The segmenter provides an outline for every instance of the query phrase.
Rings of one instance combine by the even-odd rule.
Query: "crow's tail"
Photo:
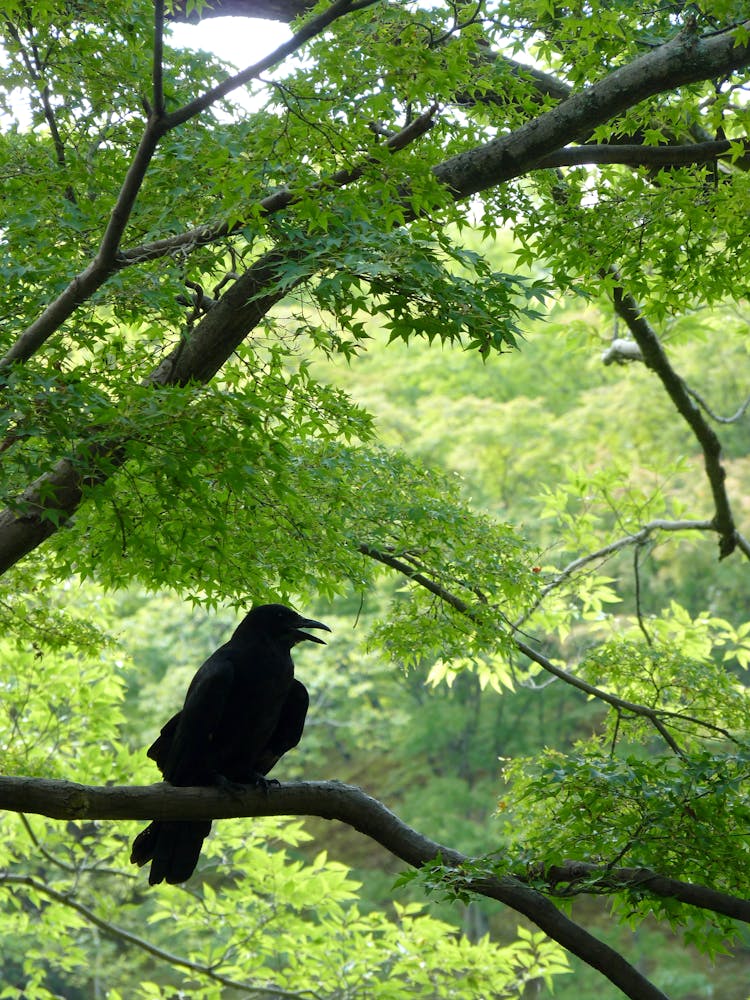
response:
[[[153,821],[134,840],[131,852],[130,861],[140,867],[151,861],[149,883],[153,885],[165,881],[171,884],[177,884],[186,881],[193,872],[197,864],[204,839],[210,833],[211,821]]]

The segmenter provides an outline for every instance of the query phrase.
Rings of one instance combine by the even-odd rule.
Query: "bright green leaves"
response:
[[[0,718],[0,765],[1,771],[85,781],[125,780],[128,773],[125,749],[118,745],[117,729],[122,719],[121,705],[124,683],[114,647],[101,648],[104,638],[94,630],[105,622],[105,610],[100,599],[78,595],[80,606],[66,611],[63,603],[71,597],[72,587],[37,602],[28,599],[18,608],[12,594],[3,604],[4,624],[21,633],[17,645],[5,640],[0,658],[0,684],[3,694]]]
[[[511,852],[521,851],[521,856],[530,861],[544,856],[546,864],[559,864],[569,857],[571,844],[576,843],[576,858],[603,866],[646,867],[680,879],[743,894],[750,856],[743,833],[750,818],[750,801],[747,794],[750,762],[746,751],[721,753],[705,750],[689,758],[628,756],[623,758],[608,757],[590,748],[569,756],[548,750],[537,762],[517,761],[506,770],[510,788],[504,792],[502,819]],[[672,919],[677,925],[687,922],[689,910],[649,896],[645,885],[643,893],[629,892],[623,906],[633,905],[639,915],[671,905]],[[600,891],[608,891],[604,882]]]
[[[522,334],[522,324],[539,315],[533,300],[543,301],[548,289],[544,282],[495,271],[481,255],[455,246],[443,236],[435,243],[397,229],[385,237],[372,228],[360,227],[361,239],[353,240],[357,228],[348,226],[348,238],[342,247],[341,238],[330,235],[316,240],[315,258],[327,268],[322,278],[313,286],[312,295],[321,309],[333,314],[355,344],[368,336],[364,316],[381,317],[391,340],[409,341],[415,337],[459,345],[478,350],[483,357],[515,347]],[[343,341],[338,348],[347,351]]]

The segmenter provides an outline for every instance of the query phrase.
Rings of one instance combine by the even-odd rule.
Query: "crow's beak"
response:
[[[322,629],[328,632],[332,632],[330,628],[321,622],[314,620],[301,618],[296,624],[294,631],[297,638],[296,642],[308,640],[320,644],[326,644],[323,639],[302,631],[303,628],[311,628]]]

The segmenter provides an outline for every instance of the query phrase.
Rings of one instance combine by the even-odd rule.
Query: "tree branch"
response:
[[[538,598],[514,625],[519,628],[540,605],[545,597],[581,569],[595,562],[601,561],[629,546],[641,546],[657,531],[671,532],[692,531],[716,531],[713,521],[701,520],[685,520],[673,521],[661,519],[654,519],[641,527],[638,531],[634,532],[570,562],[549,582],[541,590]]]
[[[351,168],[338,171],[328,177],[324,177],[302,189],[293,189],[286,186],[280,188],[253,204],[251,212],[231,225],[224,223],[199,226],[175,235],[124,250],[119,256],[119,266],[123,268],[147,261],[155,260],[179,250],[183,250],[205,245],[227,237],[242,230],[255,215],[269,216],[294,204],[304,196],[309,196],[343,187],[361,178],[368,166],[376,161],[374,156],[366,156],[361,163]],[[439,107],[435,103],[403,128],[389,137],[384,144],[392,153],[405,148],[432,128]]]
[[[714,724],[680,712],[664,709],[659,709],[626,700],[591,684],[567,670],[558,666],[541,653],[514,635],[512,642],[518,650],[549,673],[589,696],[597,698],[621,712],[626,712],[648,719],[665,741],[676,754],[682,756],[682,751],[664,725],[665,719],[677,719],[697,725],[712,733],[721,735],[734,744],[739,742],[728,730]],[[371,558],[400,572],[408,579],[418,584],[471,621],[475,620],[477,616],[472,606],[424,573],[417,571],[393,553],[382,552],[367,545],[360,545],[357,550]],[[511,629],[517,627],[511,623]]]
[[[0,808],[38,813],[57,819],[217,819],[236,816],[296,815],[338,820],[376,841],[410,866],[419,867],[435,862],[452,867],[452,883],[469,858],[426,837],[403,823],[394,813],[359,789],[336,782],[296,782],[273,787],[266,794],[252,787],[235,796],[213,788],[176,788],[163,784],[142,787],[92,786],[45,779],[0,776]],[[665,995],[615,951],[564,915],[545,897],[513,876],[472,878],[471,863],[467,867],[465,889],[496,900],[525,915],[553,939],[601,973],[632,1000],[666,1000]]]
[[[154,0],[154,34],[153,57],[152,96],[153,114],[158,118],[162,118],[165,111],[163,80],[163,53],[164,31],[164,0]]]
[[[685,882],[663,875],[646,868],[611,868],[567,859],[561,864],[538,870],[540,876],[549,882],[551,893],[567,896],[600,891],[607,894],[624,889],[639,890],[664,898],[672,898],[685,904],[708,910],[729,918],[750,923],[750,900],[720,892],[709,887]],[[567,882],[568,887],[558,891],[554,886]]]
[[[464,855],[426,837],[404,823],[383,804],[356,787],[337,782],[293,782],[271,787],[266,793],[253,787],[232,795],[215,788],[176,788],[164,783],[147,786],[90,786],[64,781],[25,777],[0,776],[0,809],[33,813],[61,820],[179,820],[263,816],[311,816],[340,821],[372,839],[410,866],[419,868],[434,862],[452,868],[452,882],[461,881],[461,868],[466,868],[464,889],[497,900],[526,915],[555,940],[600,971],[633,1000],[664,997],[645,981],[619,956],[559,912],[546,898],[523,883],[543,877],[555,892],[555,884],[570,883],[559,895],[611,892],[626,889],[639,890],[750,923],[750,901],[704,886],[688,883],[642,868],[610,868],[572,860],[547,868],[531,865],[527,875],[476,877],[476,866]],[[23,875],[14,877],[19,884],[28,883]],[[614,966],[608,966],[614,955],[620,961]],[[172,962],[174,957],[151,951]],[[143,947],[139,938],[130,942]]]
[[[123,264],[118,255],[121,240],[158,143],[165,134],[199,114],[224,96],[287,57],[334,21],[359,6],[352,0],[337,0],[325,12],[312,19],[291,38],[267,56],[245,70],[228,78],[216,87],[169,115],[160,115],[152,108],[137,150],[124,179],[121,189],[111,213],[96,256],[90,263],[18,338],[0,361],[0,370],[14,363],[28,360],[64,322],[106,282]],[[380,0],[367,0],[372,4]],[[156,52],[154,71],[156,75]]]
[[[542,169],[589,164],[595,165],[616,164],[631,166],[646,166],[656,168],[711,162],[731,151],[732,142],[726,140],[676,145],[650,146],[631,144],[582,145],[560,149],[544,157],[536,163],[534,169]],[[750,151],[750,140],[741,140],[746,151]]]
[[[614,310],[625,322],[633,338],[640,348],[644,364],[657,375],[678,412],[688,424],[702,448],[706,473],[713,496],[715,514],[711,523],[713,528],[720,536],[719,546],[720,558],[724,558],[732,553],[739,542],[730,503],[725,486],[726,473],[721,460],[721,444],[716,434],[704,418],[700,410],[693,402],[684,382],[672,367],[656,332],[646,318],[634,298],[619,285],[613,291]],[[620,277],[616,268],[610,267],[607,272],[619,281]]]
[[[435,176],[459,198],[464,198],[510,179],[533,168],[542,158],[555,152],[579,135],[588,134],[615,115],[661,91],[721,75],[750,64],[750,45],[735,46],[732,33],[698,39],[690,32],[682,31],[667,43],[614,71],[597,83],[574,93],[559,105],[526,123],[514,131],[500,136],[479,148],[456,155],[433,169]],[[750,20],[743,26],[750,30]]]

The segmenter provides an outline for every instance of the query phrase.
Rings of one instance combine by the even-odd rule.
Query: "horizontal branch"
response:
[[[468,857],[434,841],[403,823],[395,814],[360,789],[337,782],[295,782],[272,787],[265,793],[253,787],[234,795],[215,788],[175,788],[163,783],[144,787],[91,786],[39,778],[0,776],[0,809],[42,814],[54,819],[143,820],[217,819],[246,816],[313,816],[342,822],[377,842],[410,866],[420,868],[431,863],[450,866],[453,886],[462,866],[466,866],[466,880],[463,889],[497,900],[529,918],[550,937],[604,975],[631,1000],[666,1000],[665,996],[619,954],[559,911],[550,900],[512,875],[475,878]]]
[[[610,893],[620,890],[641,890],[645,893],[664,898],[671,898],[688,905],[708,910],[739,921],[750,923],[750,899],[735,896],[701,885],[689,883],[660,874],[650,869],[629,867],[613,868],[566,859],[562,864],[538,870],[538,874],[548,882],[552,893],[563,896],[601,892]],[[566,887],[561,890],[557,887],[564,883]]]
[[[724,140],[678,145],[650,146],[633,144],[619,144],[583,145],[566,147],[544,157],[537,162],[534,169],[555,168],[565,166],[618,164],[630,166],[646,166],[654,168],[673,167],[713,161],[732,152],[733,142]],[[741,144],[746,152],[750,151],[750,141],[744,139]]]
[[[750,64],[750,44],[736,45],[733,33],[729,32],[711,37],[697,37],[692,31],[683,30],[665,44],[615,70],[598,82],[582,90],[573,92],[566,100],[511,132],[500,136],[481,147],[458,154],[433,169],[435,176],[459,198],[465,198],[531,170],[544,157],[553,154],[580,135],[587,135],[616,115],[658,93],[738,69]],[[750,20],[742,26],[750,30]]]
[[[593,563],[603,561],[625,548],[643,545],[657,532],[675,533],[689,531],[713,532],[717,529],[711,520],[677,520],[655,519],[644,524],[636,531],[622,537],[592,552],[571,561],[548,583],[543,587],[537,600],[516,624],[517,626],[523,623],[542,602],[547,595],[580,570]]]

